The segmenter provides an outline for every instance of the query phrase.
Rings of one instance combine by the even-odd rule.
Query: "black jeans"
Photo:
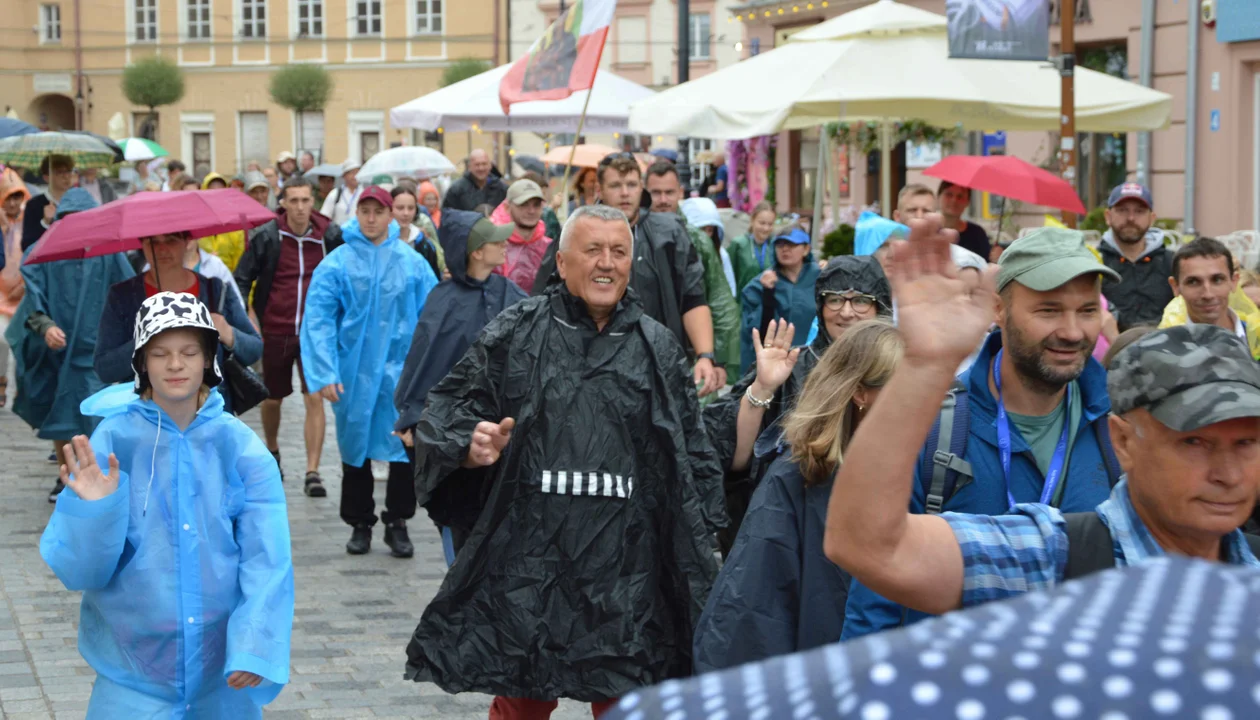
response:
[[[340,505],[340,515],[344,522],[353,526],[364,525],[374,526],[377,520],[373,495],[374,483],[370,459],[362,467],[355,467],[342,463],[343,476]],[[399,519],[407,520],[415,515],[417,505],[412,468],[410,462],[390,462],[386,489],[385,510],[379,518],[387,524]]]

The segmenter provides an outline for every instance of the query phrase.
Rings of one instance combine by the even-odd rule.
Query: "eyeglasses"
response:
[[[824,293],[823,298],[824,306],[829,309],[836,310],[841,309],[846,303],[850,303],[854,311],[859,312],[863,312],[874,307],[878,301],[876,297],[866,294],[859,294],[848,296],[837,293]]]

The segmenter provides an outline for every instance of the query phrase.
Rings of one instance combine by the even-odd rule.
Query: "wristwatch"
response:
[[[715,363],[715,357],[714,353],[710,352],[706,352],[697,354],[697,360],[707,359],[708,360]]]

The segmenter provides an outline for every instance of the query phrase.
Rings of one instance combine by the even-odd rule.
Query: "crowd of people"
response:
[[[274,168],[251,168],[238,187],[276,215],[258,228],[196,239],[183,232],[142,238],[139,253],[21,266],[22,257],[58,219],[110,200],[65,157],[45,160],[47,191],[33,198],[10,170],[0,180],[5,259],[0,294],[16,304],[5,335],[15,354],[15,411],[53,445],[60,470],[40,551],[67,588],[85,590],[80,650],[99,674],[88,716],[182,706],[206,717],[256,717],[287,681],[294,589],[278,435],[295,368],[304,405],[305,496],[323,498],[324,403],[331,403],[341,464],[339,514],[351,530],[346,553],[370,553],[376,522],[393,557],[415,555],[408,524],[422,507],[442,540],[449,570],[406,647],[406,678],[493,696],[490,718],[547,718],[562,697],[590,703],[596,718],[636,688],[896,628],[949,610],[1045,588],[1106,567],[1136,564],[1169,552],[1253,567],[1254,509],[1260,482],[1260,277],[1245,278],[1226,245],[1205,237],[1172,248],[1157,228],[1150,190],[1129,182],[1112,191],[1098,249],[1075,230],[1047,227],[994,247],[980,226],[963,219],[970,190],[953,184],[903,187],[893,218],[859,222],[859,254],[820,258],[808,232],[765,202],[752,210],[748,234],[727,238],[723,174],[706,198],[687,198],[673,163],[616,152],[577,174],[568,193],[552,196],[549,179],[529,172],[508,182],[480,149],[444,194],[425,177],[362,182],[352,161],[332,185],[305,177],[315,158],[282,153]],[[260,366],[262,438],[237,419],[226,366]],[[177,161],[168,162],[168,190],[214,191],[234,184],[216,173],[192,180]],[[382,511],[373,495],[372,461],[389,465]]]

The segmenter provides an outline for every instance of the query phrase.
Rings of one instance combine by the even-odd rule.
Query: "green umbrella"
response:
[[[134,161],[149,160],[170,155],[169,152],[155,142],[142,138],[131,137],[119,140],[118,144],[123,148],[125,161]]]
[[[51,155],[62,155],[72,158],[77,169],[106,168],[115,163],[115,154],[109,147],[99,140],[89,135],[58,132],[40,132],[0,139],[0,163],[32,170],[37,170],[44,159]]]

